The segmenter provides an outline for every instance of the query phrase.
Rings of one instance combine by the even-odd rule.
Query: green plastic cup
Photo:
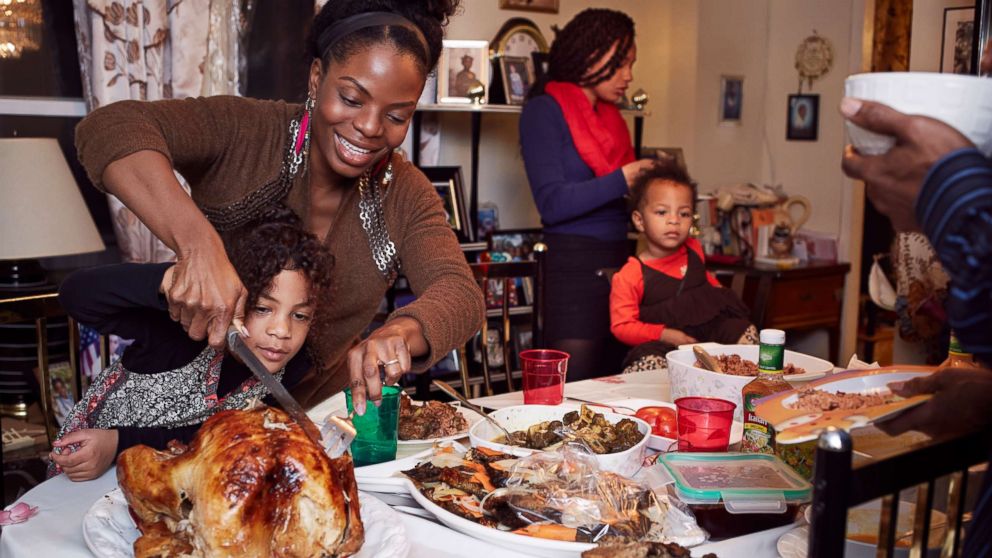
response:
[[[400,388],[395,386],[382,386],[382,402],[378,408],[369,399],[364,415],[353,415],[353,421],[357,434],[350,447],[351,454],[356,467],[375,464],[394,460],[397,452],[397,438]],[[346,403],[349,414],[353,411],[352,391],[350,387],[345,389]]]

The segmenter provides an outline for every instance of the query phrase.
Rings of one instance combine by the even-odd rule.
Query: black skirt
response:
[[[611,337],[609,307],[610,281],[605,277],[597,275],[597,271],[604,269],[617,270],[625,263],[630,251],[629,243],[625,240],[617,241],[607,241],[575,235],[545,234],[544,241],[548,247],[546,270],[545,338],[550,343],[563,339],[599,339]]]

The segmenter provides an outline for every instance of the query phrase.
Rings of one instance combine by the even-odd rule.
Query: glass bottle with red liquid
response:
[[[759,336],[758,376],[742,389],[744,428],[741,450],[745,452],[773,454],[775,446],[775,434],[772,426],[756,415],[754,402],[758,399],[780,392],[791,390],[792,386],[783,379],[785,343],[785,332],[777,329],[762,329]]]

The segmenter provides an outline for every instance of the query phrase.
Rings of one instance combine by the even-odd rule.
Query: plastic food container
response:
[[[776,456],[763,454],[721,453],[670,453],[661,455],[659,459],[673,479],[676,494],[692,511],[699,525],[710,533],[712,538],[730,538],[777,527],[791,523],[797,519],[800,505],[811,500],[812,486]]]

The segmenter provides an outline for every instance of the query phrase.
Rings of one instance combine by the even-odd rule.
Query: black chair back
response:
[[[853,450],[851,436],[846,432],[832,428],[820,435],[816,452],[813,501],[808,554],[810,558],[836,558],[844,555],[848,509],[882,497],[881,519],[878,536],[878,556],[893,556],[895,549],[900,490],[917,487],[917,502],[913,524],[911,556],[925,556],[929,544],[932,509],[937,479],[950,475],[947,504],[947,528],[941,556],[952,557],[960,555],[962,544],[962,526],[969,467],[988,461],[992,442],[992,429],[942,438],[923,447],[882,460],[853,465]]]
[[[511,343],[511,316],[529,313],[534,347],[544,347],[543,328],[544,285],[545,281],[544,270],[547,247],[541,242],[534,245],[533,260],[496,263],[480,263],[470,264],[475,278],[488,301],[492,301],[494,292],[500,295],[498,306],[487,309],[487,317],[481,329],[479,346],[481,354],[482,384],[486,395],[493,395],[494,365],[490,360],[489,332],[491,328],[490,320],[498,321],[497,329],[503,358],[501,367],[507,390],[514,391]],[[463,393],[471,398],[470,386],[473,382],[470,376],[466,350],[464,346],[459,352],[460,367]],[[517,279],[523,279],[525,303],[511,306],[511,292],[517,290]]]

